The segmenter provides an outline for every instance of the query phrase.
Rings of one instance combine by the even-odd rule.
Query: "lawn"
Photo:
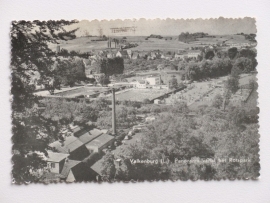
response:
[[[144,99],[148,99],[151,100],[166,93],[167,91],[168,90],[160,89],[162,90],[146,89],[131,89],[131,90],[118,94],[116,94],[116,100],[120,101],[129,100],[134,101],[138,101],[142,102]]]

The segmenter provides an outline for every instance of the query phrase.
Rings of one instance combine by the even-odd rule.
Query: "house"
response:
[[[127,52],[130,59],[132,56],[132,50],[128,49],[126,50]]]
[[[144,80],[138,80],[136,83],[136,88],[145,89],[147,84],[146,85],[146,81]]]
[[[201,55],[201,51],[192,51],[188,53],[187,56],[189,58],[196,58],[196,59]]]
[[[99,136],[90,142],[85,145],[87,148],[91,153],[94,152],[100,152],[107,147],[112,144],[113,144],[114,140],[114,137],[110,135],[106,134],[103,134]]]
[[[161,83],[160,77],[158,77],[160,76],[156,77],[152,76],[154,77],[148,77],[145,79],[149,85],[160,85]]]
[[[178,59],[184,59],[188,57],[188,55],[186,54],[175,54],[175,58]]]
[[[116,57],[116,54],[112,52],[108,52],[107,54],[107,58],[112,58]]]
[[[66,159],[63,169],[61,172],[61,179],[66,181],[67,182],[74,182],[91,181],[95,181],[98,174],[95,172],[90,168],[86,166],[83,162],[74,160]]]
[[[120,57],[126,59],[130,58],[128,52],[125,50],[121,50],[116,53],[116,57]]]
[[[155,99],[154,102],[154,104],[161,104],[161,100],[159,99]]]
[[[133,53],[131,58],[134,59],[139,59],[140,57],[139,53]]]
[[[50,170],[50,172],[54,173],[58,173],[59,174],[62,170],[63,169],[66,158],[70,155],[68,154],[59,153],[48,151],[48,157],[46,161],[47,163],[47,165]]]
[[[64,140],[59,140],[54,142],[48,145],[56,151],[60,153],[67,154],[69,154],[69,158],[75,160],[81,160],[88,156],[89,154],[89,152],[85,146],[83,142],[81,142],[77,137],[71,136],[67,136],[69,137],[65,137]]]
[[[154,121],[156,118],[153,116],[149,116],[145,118],[145,121],[148,122]],[[159,100],[159,103],[157,104],[160,104],[161,100],[157,99],[153,101],[156,102],[154,101]]]

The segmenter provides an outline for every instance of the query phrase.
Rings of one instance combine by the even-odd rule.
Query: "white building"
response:
[[[160,85],[161,84],[160,77],[148,77],[145,79],[149,85]]]

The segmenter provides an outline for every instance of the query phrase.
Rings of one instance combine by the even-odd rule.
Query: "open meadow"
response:
[[[186,43],[178,41],[178,36],[169,36],[172,38],[171,40],[164,37],[163,39],[152,38],[148,38],[146,41],[146,36],[127,36],[126,38],[127,42],[132,43],[136,43],[139,45],[130,49],[135,51],[149,51],[153,50],[170,51],[176,52],[179,49],[185,49],[190,47],[199,46],[209,45],[219,43],[226,41],[228,43],[242,43],[249,42],[244,36],[240,35],[216,35],[216,38],[197,38],[197,41],[189,42],[191,43]],[[90,41],[95,39],[98,37],[81,37],[72,40],[64,41],[60,41],[60,48],[66,49],[69,51],[73,51],[88,52],[91,50],[102,50],[107,49],[107,41]],[[56,50],[57,44],[51,44],[50,42],[49,46],[52,50]],[[116,36],[113,38],[121,39],[124,37]]]
[[[147,99],[151,100],[164,94],[168,91],[164,89],[159,90],[151,89],[131,89],[131,90],[123,92],[124,93],[116,94],[116,100],[121,101],[127,100],[134,101],[139,101],[141,102],[145,99]]]

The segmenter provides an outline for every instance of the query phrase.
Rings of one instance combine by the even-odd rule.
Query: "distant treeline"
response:
[[[202,38],[208,36],[209,36],[208,33],[199,32],[195,33],[183,32],[178,36],[178,40],[183,42],[188,43],[186,42],[196,41],[197,38]]]
[[[252,42],[256,42],[256,41],[255,37],[256,39],[256,34],[251,34],[237,33],[237,35],[243,35],[244,36],[246,40],[248,40]]]
[[[214,56],[212,60],[205,59],[201,61],[190,61],[189,63],[184,61],[180,61],[178,66],[178,70],[184,70],[185,74],[184,79],[196,80],[218,77],[230,74],[232,71],[236,71],[240,73],[248,73],[256,69],[257,63],[256,57],[257,55],[255,51],[249,49],[245,49],[238,51],[237,48],[232,48],[225,52],[219,52]]]
[[[60,56],[65,57],[65,58],[70,57],[74,57],[76,56],[87,59],[92,55],[88,52],[84,52],[82,53],[78,51],[77,53],[77,51],[73,51],[73,50],[69,52],[68,50],[62,48],[60,51],[60,52],[57,53],[59,57]]]
[[[152,34],[144,39],[148,40],[148,38],[155,38],[160,39],[164,38],[160,35],[156,35]]]

